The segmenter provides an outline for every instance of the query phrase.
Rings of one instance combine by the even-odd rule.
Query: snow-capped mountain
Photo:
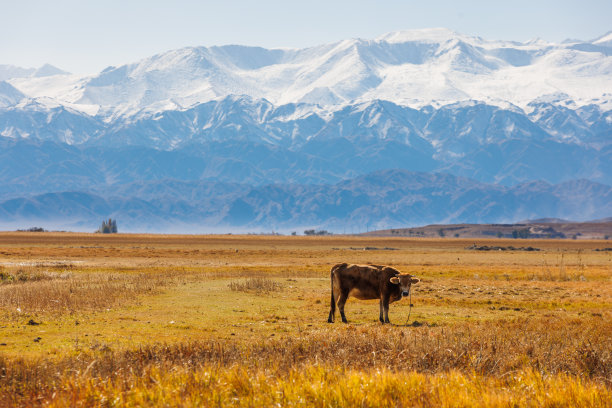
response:
[[[246,95],[258,99],[265,99],[276,105],[301,102],[329,106],[380,99],[411,107],[438,106],[465,100],[477,100],[496,105],[509,103],[524,108],[539,97],[555,98],[561,103],[581,106],[591,104],[612,107],[612,51],[609,34],[590,42],[549,43],[542,41],[519,42],[495,41],[463,35],[444,29],[397,31],[372,40],[354,39],[302,49],[270,49],[240,46],[191,47],[165,52],[140,61],[117,67],[109,67],[97,74],[89,76],[62,75],[42,76],[25,76],[7,79],[13,86],[29,97],[48,97],[89,113],[130,114],[143,109],[150,111],[177,110],[231,95]]]
[[[239,46],[193,47],[174,50],[88,76],[72,75],[49,65],[30,70],[0,64],[0,220],[17,220],[38,214],[42,219],[55,212],[71,219],[72,225],[89,225],[84,216],[128,218],[134,227],[144,218],[185,222],[197,219],[212,225],[295,225],[300,222],[337,227],[356,220],[361,223],[400,223],[481,221],[502,222],[531,217],[600,218],[609,216],[612,172],[612,33],[590,41],[568,41],[563,43],[490,41],[441,29],[394,32],[373,40],[350,40],[303,49],[269,49]],[[400,173],[403,186],[411,186],[418,180],[418,191],[386,188]]]

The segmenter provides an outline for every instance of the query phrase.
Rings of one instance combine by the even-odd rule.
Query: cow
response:
[[[343,322],[348,323],[343,309],[350,294],[360,300],[379,299],[380,310],[379,319],[381,323],[390,323],[388,316],[389,304],[409,295],[412,284],[419,283],[419,279],[409,274],[401,274],[397,269],[382,265],[359,265],[343,263],[332,266],[331,271],[331,306],[328,319],[328,323],[333,323],[335,319],[336,302]]]

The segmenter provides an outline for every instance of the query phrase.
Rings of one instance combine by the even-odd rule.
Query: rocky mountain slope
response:
[[[1,155],[5,158],[0,164],[0,181],[3,173],[13,177],[36,177],[31,183],[53,183],[45,176],[56,177],[59,167],[64,177],[56,179],[72,189],[72,180],[79,180],[96,170],[103,179],[129,181],[154,178],[196,179],[251,183],[333,183],[346,178],[378,170],[395,168],[413,171],[441,171],[490,183],[512,184],[534,180],[556,183],[580,178],[612,185],[612,111],[603,112],[596,106],[585,107],[569,113],[554,105],[541,103],[534,105],[534,114],[527,114],[517,108],[508,110],[478,102],[458,103],[437,108],[425,107],[418,110],[379,100],[344,107],[334,112],[319,112],[311,105],[293,104],[277,107],[266,101],[234,96],[218,101],[208,102],[184,111],[170,111],[109,122],[60,106],[48,110],[35,103],[0,110]],[[70,157],[50,155],[45,149],[55,152],[72,152]],[[36,167],[25,164],[35,156],[40,165]],[[15,173],[22,166],[28,167],[31,172]],[[84,162],[90,163],[86,172],[80,170]],[[8,187],[12,180],[4,178],[4,185]],[[173,165],[179,159],[184,165]],[[73,163],[65,167],[65,159]],[[17,161],[17,168],[9,163]]]

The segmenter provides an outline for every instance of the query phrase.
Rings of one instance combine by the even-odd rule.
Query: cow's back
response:
[[[369,265],[345,264],[339,264],[337,268],[333,270],[336,277],[335,281],[341,291],[349,294],[359,299],[375,299],[380,297],[381,281],[381,271],[377,267]]]

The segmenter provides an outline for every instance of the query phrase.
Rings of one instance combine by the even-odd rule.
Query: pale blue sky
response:
[[[524,41],[537,37],[550,41],[559,42],[567,38],[592,39],[612,30],[612,0],[514,0],[510,1],[482,0],[463,1],[455,0],[386,1],[356,0],[311,0],[305,1],[273,0],[219,0],[211,1],[179,0],[171,1],[145,0],[26,0],[12,1],[0,0],[0,64],[11,64],[26,67],[37,67],[47,62],[72,72],[94,73],[109,65],[123,64],[160,52],[185,46],[239,44],[267,47],[305,47],[350,38],[374,38],[388,32],[406,29],[444,27],[463,33],[493,39]]]

